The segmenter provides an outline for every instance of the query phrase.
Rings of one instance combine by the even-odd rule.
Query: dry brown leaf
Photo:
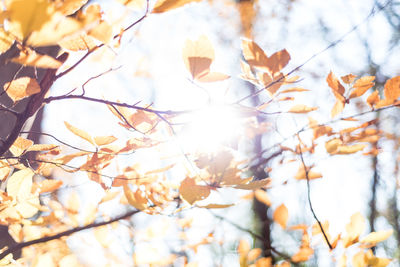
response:
[[[351,84],[354,81],[357,76],[358,75],[349,74],[347,75],[341,77],[341,78],[343,82],[347,84]]]

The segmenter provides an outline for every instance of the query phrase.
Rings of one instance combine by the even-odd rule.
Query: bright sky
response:
[[[239,80],[240,39],[238,15],[233,7],[226,7],[222,10],[211,6],[206,1],[160,15],[151,15],[135,28],[125,34],[122,46],[114,51],[108,48],[102,58],[94,56],[51,89],[53,95],[62,94],[81,84],[88,78],[114,67],[123,67],[91,82],[86,89],[87,95],[97,97],[134,103],[140,100],[144,103],[154,103],[155,108],[176,110],[197,108],[206,106],[210,97],[219,104],[229,103],[248,93],[248,88]],[[287,11],[279,1],[261,1],[259,13],[254,29],[255,41],[270,54],[286,47],[292,58],[287,70],[297,66],[341,36],[367,16],[371,9],[373,1],[358,0],[294,1],[291,11]],[[369,199],[369,181],[372,173],[368,170],[369,159],[355,160],[342,157],[328,158],[323,151],[316,151],[316,157],[307,160],[308,164],[315,163],[325,178],[312,182],[312,197],[315,211],[321,220],[330,220],[332,232],[341,231],[353,213],[360,211],[367,216],[366,204]],[[298,74],[305,79],[298,85],[313,91],[296,100],[302,103],[320,107],[323,112],[314,119],[328,122],[330,110],[335,102],[324,79],[331,69],[338,77],[352,72],[356,73],[366,66],[365,55],[356,31],[347,37],[340,45],[320,55],[303,67]],[[64,120],[93,134],[100,135],[114,135],[125,139],[133,134],[117,127],[114,117],[106,107],[92,103],[76,101],[63,101],[46,106],[44,132],[52,132],[55,136],[77,145],[78,140],[65,130]],[[230,110],[217,105],[203,112],[195,113],[192,121],[179,136],[179,141],[172,140],[177,153],[200,149],[208,150],[238,134],[238,122],[230,119]],[[216,59],[211,68],[233,76],[229,80],[199,87],[193,84],[182,60],[182,48],[187,38],[195,39],[204,33],[214,45]],[[305,196],[306,184],[292,180],[287,185],[275,187],[268,192],[274,201],[273,208],[284,202],[288,207],[290,216],[290,224],[314,222],[307,205]],[[399,67],[395,59],[384,62],[391,31],[382,15],[378,14],[359,27],[359,35],[368,37],[375,62],[383,65],[384,73],[388,75]],[[291,134],[307,123],[306,116],[277,116],[270,121],[281,133],[268,137],[264,144],[272,144]],[[197,209],[186,213],[196,217],[194,227],[188,233],[195,239],[214,227],[215,219],[206,211]],[[246,227],[251,224],[250,205],[241,203],[235,209],[216,212]],[[100,198],[98,186],[87,182],[84,174],[76,176],[70,184],[76,184],[83,200],[88,202],[93,198]],[[298,163],[288,163],[270,173],[277,185],[292,177],[298,170]],[[111,247],[120,248],[121,266],[129,262],[129,241],[120,236]],[[288,242],[281,230],[273,227],[276,248],[286,248],[294,252],[298,244]],[[202,262],[201,266],[211,266],[214,252],[208,248],[200,247],[198,254],[191,257]],[[147,216],[134,216],[138,227],[153,223],[156,230],[158,220],[168,221],[170,217],[156,216],[149,224]],[[223,266],[236,266],[238,262],[231,248],[227,247],[228,253],[222,261]],[[212,197],[226,203],[238,200],[238,196],[232,196],[232,192],[228,190]],[[222,236],[229,232],[231,241],[243,234],[224,223],[224,229],[216,234]],[[99,1],[111,10],[110,19],[117,19],[123,9],[117,9],[107,1]],[[88,232],[71,237],[71,242],[78,247],[82,238],[91,243]],[[96,261],[85,262],[90,266],[99,266],[107,261],[99,257]],[[142,12],[133,12],[127,21],[132,21],[141,16]],[[321,21],[330,31],[323,36],[320,25]],[[121,211],[106,207],[105,211],[115,215]],[[321,246],[322,256],[329,252]],[[355,114],[356,110],[347,110],[348,115]],[[100,248],[91,248],[92,255]],[[127,160],[138,159],[136,154]],[[377,226],[386,228],[385,222]],[[303,137],[307,140],[307,132]],[[287,20],[282,22],[284,16]]]

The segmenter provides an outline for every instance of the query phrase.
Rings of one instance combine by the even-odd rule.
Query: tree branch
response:
[[[68,236],[74,233],[89,229],[98,227],[113,223],[114,222],[127,218],[135,214],[140,212],[140,210],[133,210],[119,216],[113,219],[105,221],[94,223],[89,224],[84,226],[77,227],[57,234],[36,239],[30,241],[18,243],[15,245],[7,249],[0,254],[0,260],[2,259],[9,254],[19,250],[26,247],[36,244],[42,243],[61,238],[61,237]]]

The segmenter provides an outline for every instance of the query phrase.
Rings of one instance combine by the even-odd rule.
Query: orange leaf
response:
[[[190,204],[192,204],[196,202],[196,201],[203,200],[209,196],[210,192],[210,187],[208,186],[197,185],[194,179],[187,177],[182,181],[180,185],[179,190],[181,197],[185,200]]]
[[[147,208],[148,206],[148,202],[147,198],[142,195],[142,191],[138,190],[140,189],[137,190],[133,193],[129,188],[128,184],[124,184],[123,187],[125,196],[127,199],[130,205],[140,210],[143,210]]]
[[[254,190],[265,186],[269,186],[271,182],[271,180],[270,178],[266,178],[266,179],[252,181],[247,184],[239,184],[234,187],[234,188],[238,189],[249,190]]]
[[[267,66],[268,57],[267,56],[264,52],[254,41],[248,40],[242,40],[242,47],[243,55],[248,64],[254,67],[262,68]]]
[[[113,136],[97,136],[99,137],[94,137],[94,141],[96,144],[96,145],[100,146],[107,145],[111,143],[112,143],[117,140],[117,138]]]
[[[345,102],[345,97],[343,96],[345,91],[345,89],[338,79],[336,77],[331,71],[327,77],[327,79],[326,80],[334,95],[337,100],[343,103]]]
[[[16,102],[31,95],[38,93],[41,91],[40,86],[36,80],[32,78],[28,77],[21,77],[5,84],[4,87],[4,91],[6,91],[7,95],[15,102]]]
[[[310,257],[310,256],[314,254],[314,250],[312,248],[308,247],[302,247],[304,248],[300,248],[300,249],[296,254],[291,257],[293,258],[291,258],[293,262],[298,262],[307,261]]]
[[[282,204],[277,208],[276,208],[273,214],[273,220],[276,222],[284,229],[286,228],[288,219],[288,210],[284,204]]]
[[[394,101],[398,99],[400,95],[400,76],[398,76],[388,80],[385,84],[384,89],[384,94],[386,99],[390,101]]]
[[[349,74],[347,75],[341,77],[341,78],[343,82],[347,84],[351,84],[354,81],[357,76],[358,75]]]
[[[362,96],[366,91],[375,85],[375,84],[373,81],[375,80],[375,76],[366,76],[359,79],[355,82],[353,86],[354,90],[352,92],[349,97],[350,99],[353,98]]]
[[[265,205],[269,206],[271,205],[271,201],[269,197],[266,192],[266,191],[260,189],[256,189],[258,190],[255,190],[254,195],[256,199],[260,202],[265,204]]]
[[[47,179],[40,182],[40,183],[36,185],[39,189],[40,191],[38,192],[42,193],[51,192],[61,187],[63,183],[61,180],[51,180]]]
[[[153,9],[152,13],[161,13],[175,9],[192,2],[199,2],[202,0],[158,0],[155,5]]]
[[[91,49],[95,47],[96,45],[92,37],[89,36],[83,33],[77,36],[73,35],[74,36],[69,36],[65,38],[58,43],[62,48],[73,51],[78,51]]]
[[[344,108],[345,102],[343,102],[339,100],[337,100],[334,106],[331,111],[331,116],[332,118],[339,114],[340,113],[341,113]]]
[[[372,107],[377,104],[380,100],[379,92],[380,91],[376,90],[374,92],[369,95],[367,99],[367,103]]]
[[[284,49],[275,53],[269,57],[267,63],[267,67],[270,73],[274,74],[280,72],[288,63],[290,59],[290,56],[286,49]]]
[[[197,207],[210,209],[214,209],[227,208],[235,205],[233,204],[207,204],[209,205],[201,206],[197,206]]]
[[[74,134],[78,136],[92,144],[95,145],[91,136],[86,132],[80,129],[75,127],[68,123],[69,122],[64,121],[64,123],[68,130],[69,130]]]

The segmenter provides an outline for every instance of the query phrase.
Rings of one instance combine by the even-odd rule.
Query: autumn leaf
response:
[[[27,48],[20,52],[19,56],[12,59],[13,62],[18,63],[22,65],[29,66],[33,66],[38,68],[55,69],[59,68],[62,64],[63,63],[59,61],[50,56],[37,53],[34,51],[30,49]]]
[[[7,95],[14,101],[12,102],[16,102],[31,95],[38,93],[41,91],[40,86],[36,80],[32,78],[28,77],[20,77],[22,78],[15,79],[10,82],[6,83],[4,86],[4,91],[6,91]]]
[[[194,179],[187,177],[181,183],[179,188],[179,192],[182,198],[190,204],[192,204],[198,201],[206,199],[209,196],[210,192],[210,187],[208,186],[197,185]]]
[[[7,8],[9,15],[11,26],[11,32],[17,36],[21,39],[27,38],[33,31],[37,31],[41,29],[46,22],[50,20],[52,15],[54,11],[54,8],[51,2],[44,0],[20,0],[18,1],[7,1]]]
[[[314,250],[312,248],[308,247],[303,247],[305,248],[300,248],[300,250],[295,254],[291,258],[293,262],[301,262],[306,261],[314,254]]]
[[[265,205],[269,206],[271,205],[271,201],[267,193],[266,192],[266,191],[259,189],[258,189],[254,191],[254,195],[256,199],[260,202],[265,204]]]
[[[311,180],[321,178],[323,177],[321,173],[316,172],[312,171],[312,169],[308,167],[307,170],[308,168],[307,177],[306,175],[306,174],[303,163],[299,168],[299,169],[294,178],[298,180],[307,179],[307,178]]]
[[[364,232],[365,228],[365,219],[360,213],[356,213],[351,216],[350,221],[351,222],[346,225],[346,229],[347,235],[342,239],[345,247],[347,247],[353,244],[358,241],[359,236]]]
[[[102,146],[107,145],[116,141],[117,139],[116,137],[112,136],[96,136],[98,137],[94,137],[94,142],[95,142],[97,146]]]
[[[353,83],[353,82],[357,76],[358,75],[349,74],[341,77],[342,81],[346,84],[349,84]]]
[[[336,77],[331,71],[328,75],[326,80],[334,95],[337,101],[336,102],[331,112],[331,116],[333,117],[340,113],[343,109],[346,102],[346,100],[344,96],[345,89],[338,79]]]
[[[15,156],[18,157],[21,155],[26,151],[33,145],[33,141],[20,137],[19,136],[10,148],[10,152]]]
[[[397,76],[386,81],[384,88],[384,92],[385,98],[386,99],[389,101],[393,102],[399,98],[400,96],[400,76]]]
[[[350,99],[353,98],[362,96],[366,91],[375,85],[375,84],[373,81],[375,80],[375,76],[366,76],[356,80],[356,81],[353,86],[354,90],[351,93],[349,97]]]
[[[96,45],[92,37],[82,33],[83,34],[68,36],[57,43],[63,48],[67,50],[75,51],[88,50],[94,48]]]
[[[226,208],[234,206],[234,204],[207,204],[209,205],[201,206],[196,206],[200,208],[215,209],[219,209]]]
[[[266,66],[269,72],[273,74],[278,73],[287,65],[290,60],[290,56],[286,49],[281,50],[273,54],[269,57],[267,62],[267,66]]]
[[[31,191],[35,192],[38,188],[39,193],[43,193],[50,192],[54,191],[62,186],[63,182],[61,180],[57,180],[51,179],[53,180],[46,179],[37,184],[34,184],[34,188],[36,188]]]
[[[360,240],[361,243],[371,243],[375,244],[383,241],[390,237],[393,233],[393,230],[391,229],[389,230],[380,231],[376,232],[372,232]]]
[[[339,154],[351,154],[355,153],[359,151],[361,151],[367,146],[364,144],[356,144],[354,145],[340,145],[337,149],[336,153]]]
[[[284,204],[282,204],[276,208],[273,214],[273,220],[277,223],[284,229],[286,228],[288,219],[288,210]]]
[[[5,31],[4,28],[0,27],[0,54],[5,52],[11,47],[15,40],[15,39],[10,33]]]
[[[96,145],[95,144],[92,137],[86,132],[78,128],[73,126],[67,122],[65,120],[64,123],[68,130],[72,132],[72,133],[85,140],[94,145]]]
[[[289,113],[307,113],[318,109],[318,107],[311,107],[301,104],[297,104],[299,105],[296,105],[290,108]]]
[[[250,182],[246,184],[239,184],[235,186],[234,187],[234,188],[239,189],[248,190],[252,190],[259,189],[259,188],[268,186],[271,184],[271,180],[270,178],[266,178],[266,179],[259,180],[255,180]]]
[[[191,74],[193,79],[202,82],[209,82],[220,81],[229,78],[229,76],[221,73],[210,72],[210,68],[211,64],[214,59],[214,51],[213,47],[211,43],[205,35],[199,37],[199,39],[195,41],[187,40],[184,46],[183,51],[183,59],[186,67]]]
[[[175,9],[192,2],[199,2],[203,0],[158,0],[155,5],[153,9],[152,13],[161,13]]]

